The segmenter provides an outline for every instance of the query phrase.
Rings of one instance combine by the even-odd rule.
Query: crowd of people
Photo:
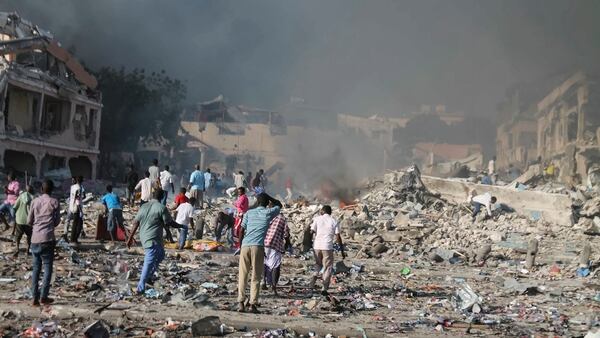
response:
[[[177,246],[180,250],[185,248],[189,235],[189,230],[195,228],[194,217],[198,210],[213,208],[206,195],[212,186],[214,177],[209,168],[203,172],[198,165],[175,195],[175,183],[168,165],[161,170],[155,159],[140,180],[133,166],[129,166],[124,182],[126,187],[125,197],[118,196],[111,185],[106,185],[106,191],[100,200],[103,205],[107,231],[112,242],[117,241],[117,229],[121,228],[126,235],[125,244],[130,247],[138,241],[144,251],[144,258],[139,281],[134,291],[140,295],[145,293],[147,284],[154,280],[160,264],[165,258],[165,242],[175,242],[172,230],[178,230]],[[281,212],[284,204],[267,193],[268,180],[262,168],[254,175],[240,171],[232,175],[234,186],[223,190],[231,200],[233,207],[219,210],[211,223],[215,241],[220,242],[224,235],[234,255],[239,255],[238,311],[258,313],[259,295],[261,289],[271,289],[276,296],[284,253],[292,250],[287,219]],[[5,226],[14,225],[16,248],[14,255],[18,257],[23,234],[27,237],[27,253],[32,255],[32,284],[33,306],[54,302],[49,296],[57,239],[54,231],[61,223],[59,199],[53,197],[54,185],[52,180],[43,181],[40,194],[36,197],[32,186],[27,184],[21,192],[19,183],[11,173],[4,190],[6,198],[0,207],[0,214],[5,217]],[[323,280],[321,293],[326,296],[333,267],[334,241],[338,242],[345,258],[339,223],[331,216],[332,208],[326,205],[315,218],[310,228],[314,236],[315,273],[311,283],[312,288],[320,275]],[[76,246],[79,240],[85,236],[83,225],[86,195],[83,176],[73,177],[66,202],[67,217],[64,221],[63,239]],[[130,230],[124,225],[123,208],[124,202],[137,211]],[[285,184],[288,200],[292,198],[292,181],[288,178]],[[199,237],[204,235],[203,222],[199,222]],[[38,285],[43,269],[42,289]],[[173,195],[172,203],[168,203],[169,193]],[[250,293],[245,292],[250,281]],[[250,204],[249,194],[255,203]]]

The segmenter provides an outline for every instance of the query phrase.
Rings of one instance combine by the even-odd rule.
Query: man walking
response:
[[[173,226],[180,229],[179,232],[178,247],[181,251],[185,246],[189,227],[194,228],[194,223],[193,219],[194,209],[193,205],[195,202],[193,197],[188,201],[184,202],[179,205],[176,210],[176,221],[177,225]]]
[[[139,190],[141,191],[140,202],[140,206],[147,202],[151,199],[152,193],[152,182],[150,178],[150,174],[147,170],[147,172],[145,172],[145,178],[139,181],[135,187],[134,190]]]
[[[226,194],[231,198],[237,193],[238,189],[245,186],[245,177],[243,172],[239,171],[238,173],[233,173],[234,186],[229,188],[226,190]]]
[[[248,275],[252,269],[250,288],[250,296],[249,303],[251,307],[250,312],[255,313],[259,313],[257,308],[260,289],[260,283],[263,275],[264,265],[264,243],[267,230],[272,219],[280,213],[281,203],[266,194],[258,194],[257,199],[258,207],[247,212],[243,218],[241,235],[242,241],[242,246],[240,254],[239,265],[238,296],[238,312],[245,312],[246,291],[246,287],[248,283]],[[270,201],[276,206],[272,208],[267,208]]]
[[[158,163],[159,163],[157,159],[152,160],[152,164],[148,169],[148,171],[150,175],[149,177],[153,188],[157,187],[156,188],[160,187],[160,179],[159,181],[160,175],[160,169],[158,165]]]
[[[327,295],[328,290],[332,273],[334,256],[333,249],[334,236],[341,248],[342,257],[346,258],[340,233],[340,224],[331,216],[332,210],[330,205],[324,205],[321,211],[321,215],[314,218],[310,228],[314,235],[314,242],[313,247],[316,266],[315,271],[310,284],[310,288],[313,289],[320,273],[323,269],[322,278],[323,282],[322,295]]]
[[[13,256],[18,258],[20,242],[22,238],[23,234],[25,234],[27,239],[27,252],[29,252],[31,244],[32,228],[28,222],[28,217],[30,210],[31,203],[33,199],[33,187],[30,185],[26,185],[26,190],[21,193],[18,198],[14,206],[15,213],[16,231],[15,239],[16,245],[16,250]]]
[[[194,197],[196,201],[196,205],[193,206],[203,209],[203,202],[205,186],[205,177],[201,170],[199,165],[196,165],[195,170],[190,176],[189,184],[188,185],[188,190],[190,191],[191,197]]]
[[[215,182],[214,182],[210,167],[209,169],[208,167],[204,173],[205,191],[205,195],[207,195],[207,200],[209,200],[210,196],[209,198],[210,191],[213,187]]]
[[[288,176],[285,183],[286,189],[286,193],[287,193],[286,197],[286,201],[291,201],[293,196],[293,191],[292,193],[293,185],[292,177]]]
[[[275,296],[278,296],[277,289],[277,285],[279,280],[283,253],[285,252],[285,248],[289,245],[289,229],[287,225],[287,221],[284,215],[280,213],[280,214],[274,217],[269,226],[266,236],[264,246],[265,244],[264,281],[264,287],[265,289],[270,285]]]
[[[488,175],[490,176],[493,185],[495,184],[497,176],[496,169],[496,156],[492,156],[494,157],[488,162]]]
[[[163,239],[163,231],[171,226],[172,220],[167,208],[159,202],[162,198],[163,191],[159,189],[153,193],[153,198],[149,201],[141,206],[134,220],[134,225],[127,242],[127,246],[131,248],[137,228],[140,228],[140,240],[145,253],[144,260],[139,282],[137,288],[137,293],[142,295],[145,291],[145,284],[152,279],[165,255]]]
[[[160,179],[161,187],[164,193],[163,200],[160,202],[164,205],[166,205],[167,200],[168,196],[168,191],[171,190],[173,195],[175,194],[174,186],[172,178],[172,175],[169,170],[170,170],[169,166],[167,165],[164,170],[160,173]]]
[[[107,230],[109,233],[112,242],[114,242],[116,237],[116,230],[118,226],[124,228],[124,221],[122,212],[122,208],[119,197],[113,192],[113,188],[111,185],[107,185],[106,189],[107,193],[102,197],[102,202],[105,207],[107,216]]]
[[[139,181],[139,176],[135,170],[133,164],[128,165],[128,171],[125,178],[125,182],[127,185],[126,197],[127,203],[129,206],[133,206],[135,199],[135,188],[137,184]]]
[[[266,192],[266,188],[268,183],[268,179],[266,175],[264,170],[262,169],[259,170],[260,178],[260,185],[264,192],[265,190]]]
[[[233,173],[233,177],[234,183],[235,188],[245,187],[245,177],[243,171],[239,171],[238,173]]]
[[[70,236],[67,236],[67,239],[71,242],[76,244],[83,229],[83,198],[84,192],[82,182],[83,184],[83,176],[78,176],[75,178],[75,182],[70,188],[69,209],[72,219]]]
[[[32,280],[32,286],[31,291],[33,298],[33,306],[38,306],[41,304],[49,304],[53,302],[53,299],[48,297],[53,269],[53,265],[55,244],[55,235],[54,231],[60,222],[59,201],[51,197],[54,186],[52,180],[46,180],[42,185],[42,195],[32,201],[30,211],[28,217],[28,224],[32,226],[31,251],[33,257]],[[39,289],[39,282],[42,265],[44,270],[44,276],[41,291]]]
[[[261,173],[259,172],[257,172],[255,177],[252,181],[251,186],[252,184],[252,188],[255,194],[258,195],[265,192],[263,185],[262,187],[261,178]]]

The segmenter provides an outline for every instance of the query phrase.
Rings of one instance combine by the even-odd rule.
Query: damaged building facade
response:
[[[99,151],[99,140],[102,105],[101,93],[96,90],[97,82],[70,53],[60,46],[51,34],[13,13],[0,13],[0,163],[5,169],[32,176],[43,177],[46,173],[67,168],[72,175],[81,175],[87,178],[95,178]]]
[[[559,180],[568,183],[574,183],[586,180],[588,173],[600,160],[600,89],[597,76],[579,71],[561,80],[558,85],[545,92],[539,100],[535,100],[527,107],[521,110],[516,110],[511,118],[498,127],[497,150],[499,168],[505,168],[510,164],[523,167],[540,157],[543,163],[554,163],[559,169]]]
[[[395,117],[376,115],[365,117],[347,114],[337,114],[338,128],[344,133],[354,133],[362,136],[383,150],[382,154],[384,165],[383,169],[394,168],[407,164],[401,161],[407,159],[418,164],[424,173],[434,175],[448,175],[464,164],[474,170],[482,166],[483,161],[482,145],[477,144],[452,144],[430,140],[410,144],[411,149],[405,149],[407,143],[403,141],[402,136],[406,132],[406,128],[410,128],[409,123],[417,118],[424,118],[437,121],[449,127],[465,121],[465,114],[461,112],[447,112],[445,105],[421,105],[419,111],[408,113]]]
[[[189,114],[190,118],[181,122],[180,134],[186,138],[187,150],[188,154],[182,154],[192,163],[198,163],[203,167],[210,166],[228,172],[233,170],[242,169],[247,171],[259,168],[269,168],[284,160],[284,155],[279,146],[288,134],[288,128],[282,115],[277,112],[227,104],[222,95],[212,100],[198,104],[196,111]]]

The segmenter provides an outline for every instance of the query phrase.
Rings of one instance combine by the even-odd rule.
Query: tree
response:
[[[142,69],[134,69],[128,72],[124,68],[118,69],[110,67],[103,67],[95,74],[98,80],[98,89],[102,92],[103,100],[103,107],[100,143],[100,151],[105,154],[120,151],[135,152],[140,137],[163,137],[170,140],[173,145],[176,139],[179,120],[186,94],[186,87],[181,81],[171,78],[165,74],[164,70],[160,72],[153,72],[149,75]]]

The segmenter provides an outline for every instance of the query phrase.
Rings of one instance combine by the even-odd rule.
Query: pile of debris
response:
[[[361,191],[366,191],[355,204],[341,208],[334,208],[334,216],[340,220],[345,237],[358,244],[356,258],[405,257],[426,255],[436,261],[444,260],[452,262],[473,261],[481,255],[480,250],[482,246],[497,244],[507,240],[511,233],[524,232],[539,235],[538,226],[541,221],[534,221],[511,212],[509,208],[498,207],[494,211],[492,218],[484,221],[480,218],[473,222],[468,204],[453,204],[441,198],[440,194],[430,191],[422,182],[418,168],[414,168],[405,172],[393,172],[386,175],[382,179],[369,181]],[[308,230],[313,217],[319,212],[320,205],[302,202],[284,210],[290,226],[295,246],[307,250],[310,246],[310,234]]]
[[[11,260],[9,242],[1,243],[0,264],[2,274],[0,300],[15,303],[10,309],[0,314],[8,322],[0,328],[5,335],[54,333],[81,336],[87,331],[113,335],[184,336],[223,335],[233,332],[237,335],[264,337],[303,336],[290,327],[280,327],[281,317],[294,327],[321,328],[320,337],[347,327],[360,337],[360,330],[385,334],[413,333],[422,337],[435,332],[466,330],[489,335],[520,336],[543,332],[578,336],[599,325],[600,296],[593,281],[598,274],[598,253],[586,245],[582,251],[578,243],[596,244],[597,239],[586,235],[576,227],[562,227],[515,213],[504,207],[496,207],[491,218],[472,220],[469,204],[451,203],[422,183],[418,168],[405,172],[392,172],[381,178],[368,181],[361,188],[362,194],[350,205],[332,203],[335,218],[341,222],[345,244],[350,258],[336,262],[329,296],[325,298],[311,291],[308,277],[314,272],[309,226],[322,207],[319,202],[300,199],[283,209],[291,230],[295,252],[285,255],[279,288],[284,297],[261,297],[263,317],[242,317],[235,312],[239,257],[226,253],[198,252],[204,250],[167,250],[167,257],[143,296],[132,295],[143,260],[142,249],[100,244],[96,241],[83,240],[83,246],[74,248],[59,240],[52,293],[58,302],[50,308],[52,320],[39,323],[28,310],[30,272],[22,268],[30,258],[23,255]],[[203,225],[203,238],[212,239],[214,232],[210,224],[217,212],[231,207],[231,198],[215,198],[210,201],[212,207],[198,212],[195,217],[197,229]],[[599,217],[594,192],[581,191],[586,201],[580,204],[578,221]],[[94,232],[96,218],[104,208],[89,197],[84,205],[88,238]],[[129,226],[137,208],[124,207],[125,223]],[[257,318],[271,322],[271,327],[253,323]],[[301,330],[305,337],[316,336],[316,332]],[[85,323],[76,318],[89,318]]]
[[[572,194],[573,200],[573,215],[575,226],[575,228],[580,230],[587,235],[600,235],[600,195],[593,190],[585,190],[581,189]]]

